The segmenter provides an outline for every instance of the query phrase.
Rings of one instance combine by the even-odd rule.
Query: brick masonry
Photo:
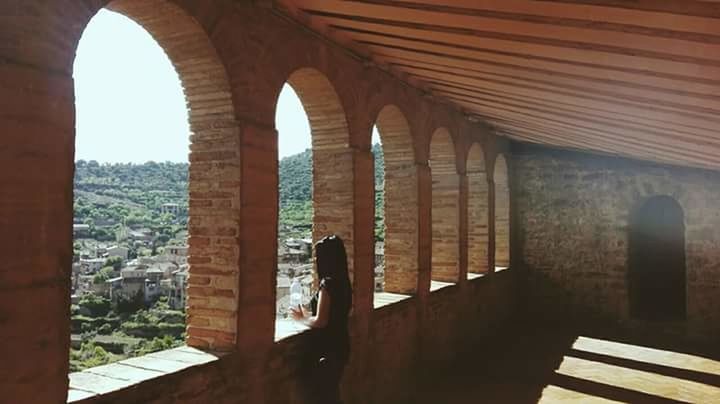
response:
[[[430,159],[429,163],[432,179],[432,280],[447,282],[459,282],[459,243],[460,181],[455,162],[455,152],[452,139],[447,129],[439,128],[433,136],[430,147]]]
[[[657,165],[635,161],[527,146],[519,147],[513,159],[517,241],[516,263],[528,274],[529,306],[535,318],[559,318],[616,325],[629,330],[647,330],[672,337],[717,341],[720,336],[720,216],[716,208],[720,195],[720,174],[708,171]],[[632,213],[652,196],[665,195],[677,201],[684,211],[687,288],[687,320],[678,322],[644,323],[630,317],[628,293],[628,245],[629,225]]]
[[[191,140],[190,195],[190,281],[188,308],[188,345],[232,353],[216,363],[145,383],[136,388],[92,400],[98,402],[301,402],[299,398],[283,401],[285,393],[295,397],[297,358],[304,338],[274,344],[275,279],[277,243],[277,134],[274,127],[276,99],[286,81],[300,94],[312,124],[315,170],[315,238],[334,231],[346,239],[354,281],[353,356],[346,380],[349,402],[363,402],[362,397],[374,390],[380,402],[396,393],[380,379],[409,381],[408,369],[427,360],[449,359],[459,352],[458,342],[483,337],[482,319],[467,322],[467,316],[485,315],[498,331],[512,313],[515,285],[512,270],[470,282],[463,276],[468,264],[467,213],[475,182],[466,176],[465,160],[471,144],[481,143],[486,163],[509,147],[506,141],[491,134],[489,127],[466,120],[464,116],[303,29],[259,3],[218,0],[99,0],[9,0],[0,33],[0,98],[2,142],[0,149],[0,253],[5,259],[0,271],[0,339],[4,366],[0,372],[0,397],[13,397],[14,402],[64,403],[68,388],[69,307],[74,139],[74,104],[72,68],[76,47],[85,26],[99,8],[105,5],[136,20],[158,40],[179,72],[190,111]],[[370,148],[372,125],[377,121],[381,129],[388,162],[388,189],[388,219],[390,288],[417,295],[407,303],[373,312],[373,172]],[[449,262],[432,272],[460,284],[429,294],[431,263]],[[487,210],[493,212],[493,187],[488,188]],[[487,249],[492,252],[495,244],[491,222]],[[440,142],[442,152],[431,151],[430,139]],[[488,296],[497,297],[508,304],[493,305]],[[386,362],[390,373],[374,377]],[[433,196],[453,196],[437,205]]]
[[[467,157],[468,205],[467,209],[468,235],[468,272],[475,273],[488,273],[489,258],[488,249],[488,222],[489,218],[488,203],[488,183],[482,146],[476,143],[471,146]]]
[[[494,206],[495,228],[494,226],[495,242],[494,261],[496,267],[510,267],[510,193],[507,161],[503,155],[500,155],[496,158],[493,178],[494,186]]]

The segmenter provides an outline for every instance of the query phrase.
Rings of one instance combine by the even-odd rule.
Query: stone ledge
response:
[[[414,296],[410,295],[402,294],[386,292],[376,292],[373,297],[373,301],[374,309],[377,309],[388,306],[408,300]]]
[[[213,354],[189,347],[185,346],[171,349],[92,368],[80,372],[70,373],[69,389],[67,403],[75,403],[88,399],[128,388],[142,382],[178,372],[182,370],[216,361],[220,358],[223,354]]]
[[[494,271],[495,273],[504,271],[510,269],[510,267],[500,267],[496,266]]]
[[[276,319],[275,324],[275,342],[277,342],[305,332],[311,329],[306,326],[300,324],[290,319]]]
[[[457,285],[456,283],[450,282],[444,282],[432,280],[430,285],[430,289],[429,289],[431,293],[434,292]]]
[[[487,274],[483,273],[474,273],[468,272],[467,275],[467,279],[472,281],[473,280],[484,278]]]

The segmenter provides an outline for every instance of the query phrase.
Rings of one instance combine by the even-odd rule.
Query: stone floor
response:
[[[629,342],[625,339],[593,336],[576,333],[558,333],[536,332],[523,335],[507,343],[502,350],[477,350],[485,354],[466,355],[465,363],[454,364],[451,370],[432,377],[420,390],[416,402],[420,404],[513,403],[621,402],[640,403],[720,403],[720,357],[717,353],[709,354],[707,349],[702,350],[672,347],[638,342]]]

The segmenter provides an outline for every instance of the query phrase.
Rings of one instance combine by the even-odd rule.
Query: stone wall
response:
[[[529,307],[534,318],[553,317],[616,325],[624,329],[665,333],[671,338],[718,339],[720,335],[720,195],[720,174],[701,170],[657,165],[643,162],[524,145],[516,148],[513,158],[514,213],[518,251],[514,252],[515,260],[528,275]],[[628,240],[631,215],[643,202],[656,195],[666,195],[678,201],[684,212],[687,285],[687,321],[647,324],[633,319],[629,313],[628,282]]]
[[[342,387],[344,402],[351,404],[410,404],[416,401],[415,392],[417,383],[445,368],[470,349],[489,349],[511,330],[515,330],[518,296],[516,272],[505,271],[472,280],[462,288],[456,285],[431,293],[426,307],[420,299],[412,298],[374,310],[371,317],[371,331],[365,340],[355,327],[351,329],[351,363],[346,369]],[[271,404],[306,404],[303,382],[308,373],[303,367],[303,355],[308,349],[308,334],[299,334],[274,343],[264,365],[249,370],[239,355],[229,354],[216,361],[166,376],[146,381],[135,387],[80,401],[77,403],[122,403],[126,402],[159,403],[189,402],[208,403],[262,402]],[[262,389],[262,401],[250,395],[252,388]]]

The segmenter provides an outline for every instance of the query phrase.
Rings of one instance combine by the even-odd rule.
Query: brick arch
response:
[[[458,126],[452,115],[443,110],[439,110],[435,107],[430,106],[427,115],[421,125],[420,135],[416,141],[420,142],[419,148],[422,152],[418,153],[418,161],[423,162],[426,160],[429,163],[432,158],[435,136],[439,133],[444,133],[448,135],[450,139],[450,144],[453,150],[453,163],[455,166],[455,172],[460,173],[464,173],[463,140],[461,136],[461,131]]]
[[[239,234],[239,218],[240,190],[236,183],[239,176],[239,126],[235,118],[230,86],[226,70],[208,36],[198,22],[178,6],[167,0],[115,0],[108,3],[106,8],[132,19],[149,32],[166,53],[179,76],[188,109],[191,144],[189,174],[189,266],[187,317],[187,343],[192,346],[217,350],[233,350],[237,336],[237,284],[239,277],[239,247],[236,241]]]
[[[457,169],[454,143],[449,131],[444,128],[439,128],[433,133],[430,143],[429,164],[431,172],[432,182],[432,253],[431,280],[446,282],[457,282],[459,274],[459,194],[460,184]]]
[[[323,73],[313,68],[300,68],[289,75],[287,82],[299,97],[309,120],[312,140],[313,162],[313,225],[312,236],[314,242],[329,234],[337,234],[344,240],[348,258],[348,269],[353,280],[354,247],[353,241],[354,227],[353,150],[350,146],[350,134],[344,109],[335,88]]]
[[[376,123],[382,142],[385,170],[384,190],[385,204],[385,291],[397,293],[415,293],[417,289],[418,273],[418,180],[413,141],[410,127],[404,113],[396,105],[387,105],[378,114]]]
[[[488,209],[489,199],[484,150],[480,143],[474,142],[468,151],[466,162],[466,172],[468,187],[468,273],[486,273],[488,269],[488,250],[489,246],[488,233]]]
[[[495,215],[495,241],[494,266],[497,267],[505,268],[510,266],[510,207],[509,182],[507,162],[503,154],[498,154],[495,161],[493,174],[493,178],[495,193],[495,201],[494,205]]]

